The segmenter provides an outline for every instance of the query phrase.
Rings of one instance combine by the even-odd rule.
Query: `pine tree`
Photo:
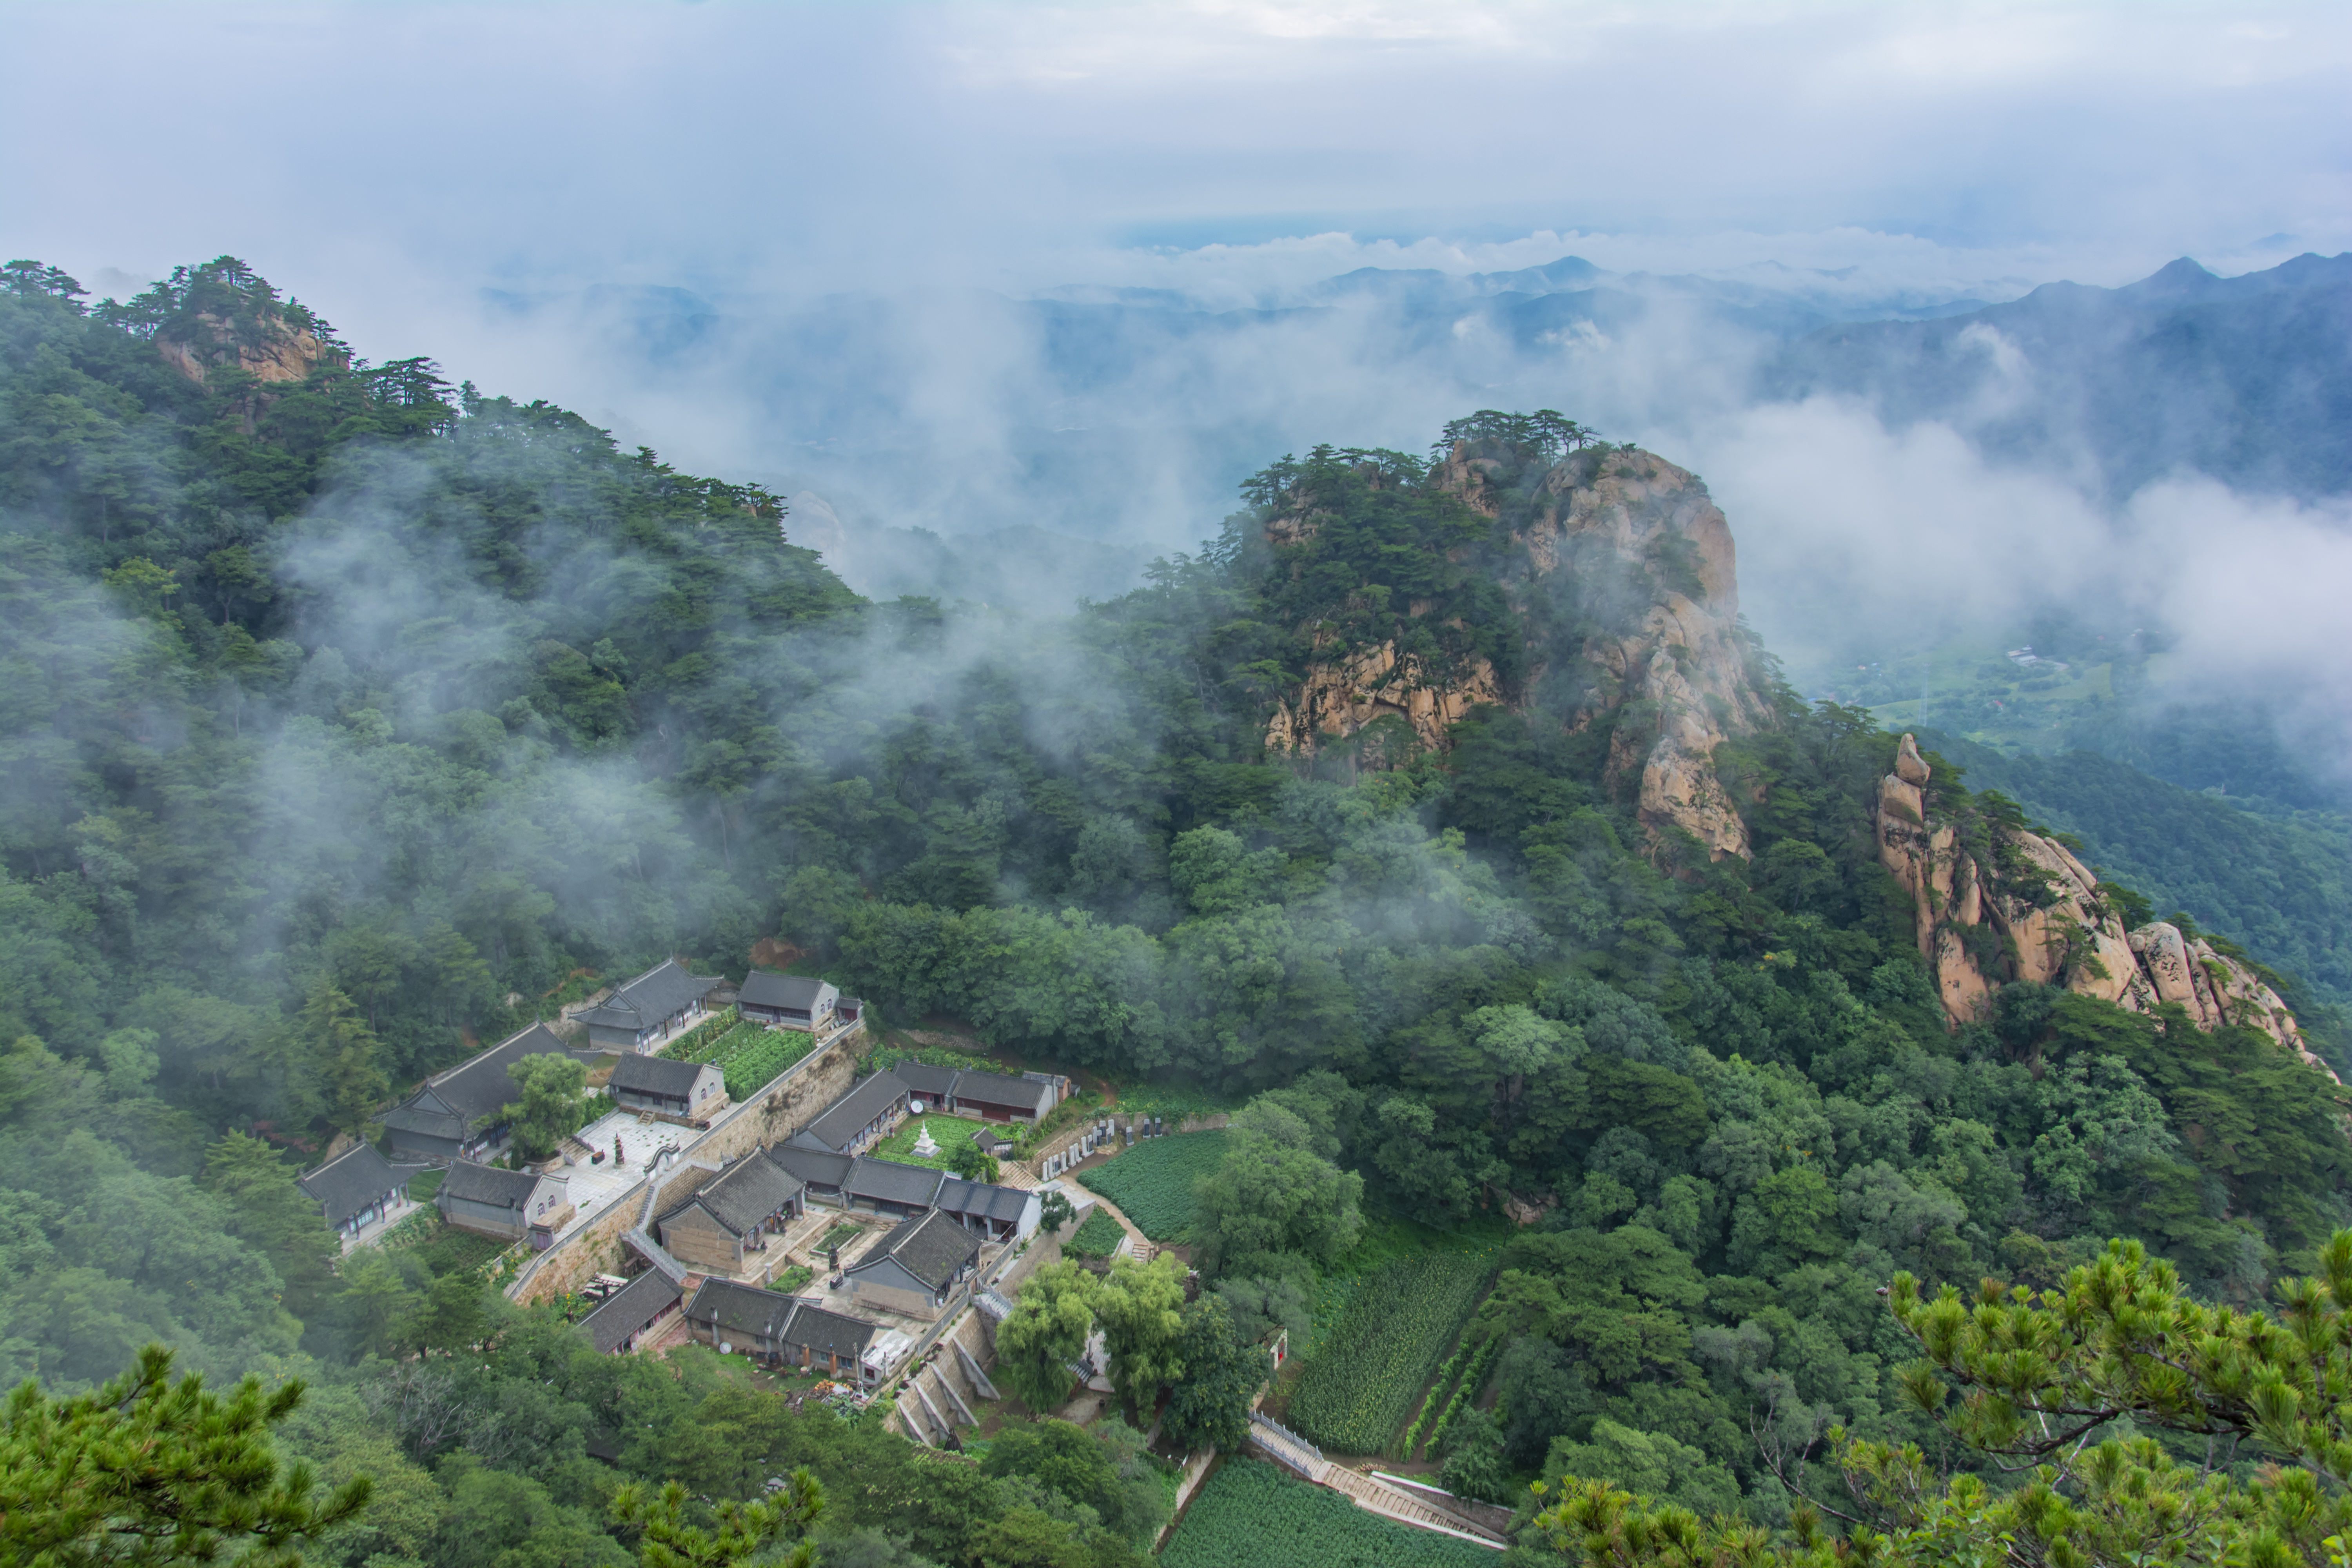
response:
[[[367,1503],[372,1483],[360,1477],[321,1498],[308,1463],[279,1466],[268,1431],[298,1407],[305,1387],[296,1379],[266,1394],[258,1379],[247,1376],[225,1399],[205,1390],[201,1373],[172,1378],[173,1352],[157,1343],[141,1352],[135,1368],[90,1393],[58,1400],[28,1380],[11,1397],[0,1439],[0,1561],[77,1568],[139,1568],[179,1563],[236,1563],[243,1568],[289,1568],[300,1561],[299,1546],[356,1516]]]

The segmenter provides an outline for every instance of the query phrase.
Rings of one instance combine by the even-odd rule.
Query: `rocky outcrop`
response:
[[[1960,843],[1958,825],[1937,820],[1931,792],[1932,771],[1907,733],[1898,746],[1895,769],[1880,782],[1874,819],[1881,860],[1913,899],[1916,937],[1953,1026],[1984,1017],[1998,987],[2013,980],[2054,984],[2145,1014],[2176,1003],[2200,1029],[2237,1025],[2257,1028],[2316,1068],[2336,1076],[2312,1050],[2286,1003],[2251,967],[2165,921],[2151,922],[2128,931],[2093,873],[2064,845],[2041,834],[1995,824],[1979,842],[1990,844],[1996,865],[1985,867]]]
[[[1566,717],[1572,729],[1610,724],[1604,786],[1635,797],[1641,819],[1653,829],[1681,828],[1717,858],[1748,854],[1745,826],[1712,761],[1717,746],[1766,722],[1769,710],[1750,670],[1748,642],[1738,625],[1736,552],[1728,523],[1696,476],[1645,451],[1615,449],[1571,454],[1510,494],[1507,542],[1496,557],[1496,576],[1527,632],[1529,671],[1508,690],[1486,660],[1431,669],[1390,644],[1342,650],[1311,663],[1300,686],[1279,700],[1264,736],[1269,750],[1307,754],[1391,715],[1408,723],[1420,745],[1442,750],[1451,726],[1482,702],[1528,708],[1530,695],[1571,665],[1575,679],[1549,683],[1583,693]],[[1434,483],[1491,516],[1504,515],[1506,462],[1472,456],[1465,443],[1435,471]],[[1294,542],[1313,533],[1315,517],[1292,511],[1268,521],[1270,542]]]
[[[157,339],[157,349],[166,362],[189,379],[204,385],[214,374],[226,369],[240,372],[263,384],[303,381],[331,352],[314,333],[269,316],[257,322],[236,323],[209,313],[199,313]]]
[[[1321,738],[1354,736],[1385,715],[1406,721],[1421,745],[1443,747],[1448,729],[1476,705],[1504,700],[1491,664],[1479,659],[1455,679],[1435,676],[1410,656],[1400,658],[1393,643],[1384,643],[1333,660],[1314,662],[1299,689],[1278,705],[1269,722],[1265,742],[1271,751],[1314,752]]]

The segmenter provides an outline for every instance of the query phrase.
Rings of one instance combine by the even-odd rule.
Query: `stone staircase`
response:
[[[1315,1446],[1264,1416],[1253,1413],[1250,1442],[1265,1454],[1311,1482],[1341,1493],[1358,1507],[1400,1523],[1463,1539],[1499,1551],[1507,1543],[1497,1535],[1467,1520],[1441,1510],[1402,1489],[1325,1459]]]

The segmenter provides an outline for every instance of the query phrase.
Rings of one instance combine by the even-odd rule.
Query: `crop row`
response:
[[[815,1037],[807,1032],[772,1029],[758,1022],[746,1020],[725,1026],[727,1020],[720,1017],[675,1042],[659,1054],[669,1059],[717,1065],[722,1071],[727,1093],[731,1100],[745,1099],[812,1050]]]
[[[1315,1351],[1290,1406],[1291,1422],[1305,1435],[1327,1447],[1351,1453],[1383,1453],[1476,1305],[1489,1275],[1489,1258],[1477,1254],[1428,1253],[1393,1262],[1363,1282],[1328,1341]]]
[[[1199,1177],[1214,1170],[1223,1156],[1224,1133],[1213,1131],[1144,1140],[1097,1167],[1079,1173],[1080,1184],[1108,1199],[1153,1241],[1180,1241],[1194,1215],[1194,1184]]]
[[[1440,1451],[1448,1432],[1464,1405],[1475,1399],[1503,1346],[1505,1336],[1494,1332],[1482,1341],[1465,1373],[1439,1415],[1428,1436],[1428,1451],[1433,1455]]]
[[[750,1097],[790,1066],[806,1057],[814,1047],[814,1035],[798,1030],[762,1030],[754,1037],[744,1041],[719,1063],[723,1071],[726,1090],[731,1100]]]
[[[1229,1459],[1205,1482],[1160,1557],[1163,1568],[1260,1568],[1270,1563],[1287,1568],[1493,1568],[1497,1554],[1468,1542],[1394,1523],[1356,1507],[1339,1494],[1292,1478],[1266,1461]]]
[[[1472,1338],[1465,1329],[1432,1383],[1428,1394],[1401,1441],[1396,1458],[1410,1459],[1425,1427],[1437,1415],[1451,1386],[1459,1379],[1465,1361],[1473,1352]]]
[[[680,1036],[656,1054],[664,1059],[699,1063],[713,1060],[740,1039],[765,1027],[757,1022],[743,1019],[731,1008]]]

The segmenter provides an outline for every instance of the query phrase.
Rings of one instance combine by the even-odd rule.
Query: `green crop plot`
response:
[[[1085,1258],[1100,1258],[1113,1256],[1126,1232],[1106,1210],[1097,1206],[1062,1246],[1065,1256]]]
[[[1114,1203],[1149,1238],[1161,1243],[1181,1240],[1193,1215],[1193,1184],[1198,1177],[1213,1170],[1223,1156],[1224,1133],[1213,1131],[1145,1140],[1099,1166],[1078,1173],[1079,1183]]]
[[[706,1025],[660,1052],[667,1059],[710,1063],[720,1068],[730,1100],[740,1100],[751,1096],[791,1065],[807,1056],[814,1047],[814,1035],[805,1031],[774,1029],[748,1019],[723,1029]]]
[[[1159,1559],[1165,1568],[1256,1568],[1278,1563],[1284,1568],[1492,1568],[1499,1554],[1468,1542],[1391,1522],[1356,1507],[1336,1492],[1304,1482],[1265,1461],[1233,1459],[1223,1464],[1204,1484]]]
[[[1300,1432],[1326,1448],[1352,1453],[1381,1453],[1388,1447],[1475,1308],[1490,1273],[1490,1258],[1477,1253],[1430,1253],[1392,1262],[1365,1281],[1328,1339],[1315,1350],[1290,1405],[1290,1421]]]

